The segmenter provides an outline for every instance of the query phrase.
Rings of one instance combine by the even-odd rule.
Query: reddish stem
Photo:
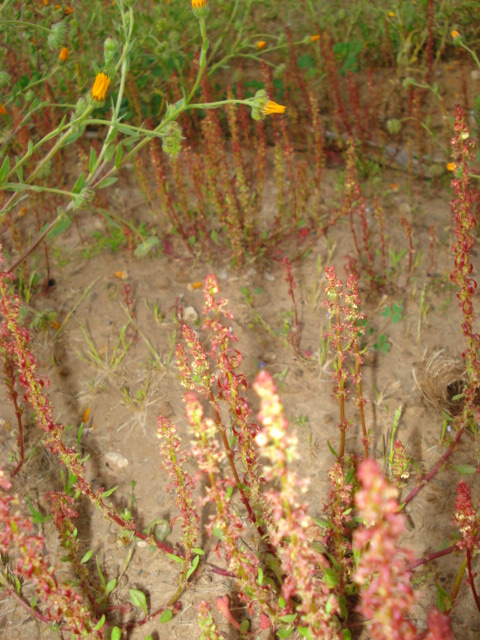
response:
[[[478,610],[480,611],[480,601],[475,587],[474,578],[474,574],[472,570],[471,561],[471,552],[470,548],[467,548],[466,553],[467,566],[469,578],[469,582],[475,602]]]
[[[428,555],[423,558],[420,558],[411,563],[408,564],[406,568],[411,571],[420,566],[427,564],[432,561],[438,558],[449,554],[456,550],[457,545],[452,545],[437,552]]]

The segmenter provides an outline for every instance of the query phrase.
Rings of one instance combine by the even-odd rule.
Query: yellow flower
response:
[[[321,38],[322,37],[318,34],[310,36],[310,42],[312,42],[319,41]]]
[[[455,40],[461,37],[461,34],[456,30],[452,30],[451,35],[452,39]]]
[[[64,47],[63,47],[60,52],[59,55],[59,59],[64,62],[68,59],[70,53],[68,48]]]
[[[264,41],[258,41],[256,44],[257,49],[261,50],[264,49],[267,43]]]
[[[388,13],[389,17],[393,18],[395,17],[395,13],[392,11],[391,11]]]
[[[208,4],[207,0],[191,0],[191,4],[192,10],[195,16],[200,19],[204,19],[208,13]]]
[[[97,74],[97,75],[93,86],[91,90],[91,94],[92,98],[100,102],[104,100],[110,83],[110,79],[105,73],[101,72]]]
[[[7,115],[7,111],[3,105],[3,104],[0,103],[0,115]]]
[[[455,171],[456,167],[455,163],[451,162],[449,163],[447,163],[446,167],[448,171],[452,172]]]
[[[267,93],[264,89],[260,89],[256,93],[251,104],[252,108],[252,118],[257,121],[262,120],[268,115],[279,113],[285,113],[286,107],[278,104],[270,100]]]
[[[278,114],[282,114],[286,112],[286,107],[282,105],[280,105],[270,100],[268,100],[268,102],[264,105],[263,109],[264,115]]]

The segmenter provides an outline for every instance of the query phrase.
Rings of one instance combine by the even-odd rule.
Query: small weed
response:
[[[380,334],[377,339],[373,346],[376,351],[380,351],[385,354],[389,352],[391,348],[391,345],[389,341],[387,336],[384,334]]]
[[[387,305],[381,315],[383,317],[391,319],[393,324],[398,324],[403,318],[403,305],[398,303],[394,302],[391,307]]]

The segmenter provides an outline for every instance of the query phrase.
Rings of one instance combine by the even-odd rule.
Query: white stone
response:
[[[122,469],[128,466],[129,462],[127,458],[120,454],[115,452],[110,451],[105,454],[105,459],[108,465],[117,469]]]

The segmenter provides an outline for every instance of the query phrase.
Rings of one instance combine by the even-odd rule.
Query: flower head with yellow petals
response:
[[[68,58],[70,53],[68,48],[64,47],[63,47],[60,52],[59,55],[59,59],[63,62],[65,62]]]
[[[191,4],[192,10],[194,14],[198,19],[202,19],[206,18],[209,9],[207,0],[191,0]]]
[[[267,115],[278,114],[283,114],[287,108],[270,100],[266,92],[264,89],[257,91],[253,100],[252,107],[252,118],[255,120],[263,120]]]
[[[105,98],[110,82],[110,78],[103,72],[99,72],[96,77],[94,84],[91,90],[91,97],[98,102],[102,102]]]

